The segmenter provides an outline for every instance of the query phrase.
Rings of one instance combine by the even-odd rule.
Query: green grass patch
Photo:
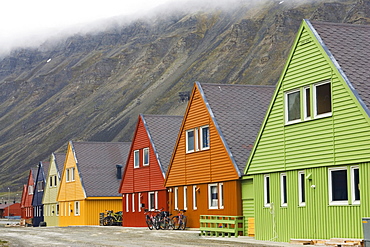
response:
[[[9,246],[8,241],[5,241],[0,239],[0,247],[8,247]]]

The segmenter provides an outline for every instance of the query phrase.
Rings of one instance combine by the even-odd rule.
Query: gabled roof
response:
[[[63,169],[66,156],[66,154],[64,153],[53,153],[53,154],[55,158],[55,160],[57,171],[60,179]]]
[[[121,196],[117,191],[121,180],[116,177],[117,170],[116,165],[121,165],[124,167],[131,144],[130,142],[71,142],[72,148],[74,152],[77,163],[77,167],[81,180],[82,185],[85,191],[87,197],[94,197]]]
[[[230,156],[234,161],[234,165],[237,169],[240,177],[245,166],[263,120],[267,109],[270,103],[275,87],[276,86],[244,85],[216,84],[209,84],[196,82],[204,101],[213,120],[228,151]]]
[[[175,116],[153,115],[145,115],[139,114],[142,118],[143,122],[149,138],[151,142],[163,175],[165,176],[168,168],[174,146],[176,143],[176,139],[184,116]]]
[[[370,50],[369,46],[370,36],[370,25],[344,24],[323,22],[311,21],[305,20],[305,21],[311,29],[343,77],[369,116],[370,116]]]
[[[49,170],[50,162],[46,161],[41,161],[43,162],[39,162],[38,171],[36,180],[39,181],[43,180],[45,181],[47,177],[48,172]]]

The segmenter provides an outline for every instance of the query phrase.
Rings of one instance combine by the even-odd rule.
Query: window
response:
[[[140,192],[138,195],[138,212],[142,212],[141,211],[142,204],[141,206],[142,203],[141,200],[142,195]]]
[[[187,186],[185,186],[183,187],[184,197],[184,209],[187,210]]]
[[[54,186],[57,187],[57,175],[55,175],[54,178]]]
[[[132,212],[135,212],[135,195],[133,192],[132,197]]]
[[[270,176],[268,175],[264,175],[264,206],[266,207],[270,207]]]
[[[187,153],[194,152],[195,150],[194,146],[195,144],[195,132],[193,128],[192,130],[190,130],[186,131],[186,151]]]
[[[149,192],[148,195],[148,200],[149,208],[147,209],[151,210],[155,210],[156,208],[156,200],[155,196],[156,197],[154,192]]]
[[[179,209],[178,206],[178,187],[175,187],[174,190],[174,207],[175,209]]]
[[[126,194],[126,212],[129,212],[129,194]]]
[[[308,86],[303,88],[303,92],[304,112],[304,118],[305,120],[309,120],[311,116],[311,109],[310,102],[311,104],[310,87]]]
[[[352,166],[351,169],[351,192],[352,204],[360,204],[360,188],[359,171],[359,167],[357,166]]]
[[[143,165],[145,166],[149,165],[149,148],[144,148],[143,151]]]
[[[80,214],[80,202],[79,201],[75,201],[74,210],[76,211],[74,212],[75,216],[79,216]]]
[[[286,123],[294,123],[299,122],[301,117],[300,108],[300,89],[289,92],[288,91],[285,95],[285,105],[286,111],[285,109],[286,115]]]
[[[140,164],[139,150],[135,150],[134,153],[134,168],[139,168]]]
[[[37,184],[37,191],[40,192],[44,190],[44,182],[42,181],[38,181]]]
[[[59,204],[56,204],[56,216],[59,216]]]
[[[348,199],[347,178],[347,168],[345,167],[340,167],[338,168],[330,168],[329,171],[329,204],[332,205],[344,205],[348,204]]]
[[[49,179],[49,187],[52,187],[53,185],[53,176],[50,176]]]
[[[210,145],[209,147],[209,126],[204,126],[200,128],[200,136],[201,150],[209,149]]]
[[[69,217],[72,210],[71,209],[71,205],[72,204],[68,203],[68,215]]]
[[[223,191],[223,183],[220,183],[219,186],[219,205],[220,209],[223,209],[224,208],[224,204]]]
[[[218,198],[219,200],[218,188],[217,184],[209,184],[208,187],[209,206],[209,209],[218,209]]]
[[[66,169],[66,182],[69,182],[70,180],[70,170],[68,169]]]
[[[299,171],[298,174],[298,184],[299,202],[299,206],[305,206],[305,175],[304,171]]]
[[[285,173],[282,173],[280,176],[280,185],[281,189],[280,187],[281,193],[281,206],[286,207],[287,205],[287,177]]]
[[[314,85],[313,90],[314,88],[314,107],[315,117],[318,117],[331,116],[331,86],[330,82],[325,82],[323,83],[319,83]]]
[[[69,169],[71,170],[70,174],[71,172],[71,181],[75,181],[75,168],[73,167]]]
[[[197,208],[197,193],[198,189],[196,185],[193,185],[193,209],[196,210]]]
[[[33,194],[33,185],[29,185],[28,190],[28,194],[31,195]]]

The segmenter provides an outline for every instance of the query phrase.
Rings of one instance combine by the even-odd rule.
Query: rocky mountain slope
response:
[[[38,161],[48,159],[52,151],[65,151],[67,140],[108,141],[127,141],[131,139],[138,113],[182,115],[188,102],[181,102],[178,93],[190,91],[194,81],[213,83],[257,84],[275,84],[278,80],[296,33],[303,18],[314,20],[363,24],[370,24],[370,0],[308,1],[268,1],[250,5],[247,1],[243,1],[227,11],[219,8],[189,12],[176,11],[130,22],[125,24],[114,24],[102,31],[77,35],[46,42],[38,48],[19,49],[0,59],[0,191],[6,191],[9,185],[12,191],[20,190],[29,168],[37,165]]]

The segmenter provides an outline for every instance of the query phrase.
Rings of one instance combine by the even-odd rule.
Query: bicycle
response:
[[[157,210],[151,211],[148,209],[144,209],[144,213],[146,218],[146,223],[149,229],[152,230],[154,227],[157,231],[160,228],[157,215],[162,211]]]
[[[164,230],[169,229],[173,229],[173,224],[171,224],[171,220],[170,216],[173,214],[171,214],[167,211],[160,211],[160,213],[156,215],[157,219],[157,224],[158,222],[159,228],[160,228]]]
[[[111,225],[116,224],[118,225],[120,222],[122,225],[122,211],[121,211],[114,213],[113,214],[113,210],[108,211],[107,209],[107,215],[103,220],[103,225],[106,226],[113,226]]]
[[[185,230],[187,221],[187,217],[182,213],[184,213],[187,211],[183,209],[179,209],[181,210],[177,210],[175,211],[179,211],[178,215],[171,218],[171,224],[173,225],[173,229],[178,230],[178,229],[183,230]]]

